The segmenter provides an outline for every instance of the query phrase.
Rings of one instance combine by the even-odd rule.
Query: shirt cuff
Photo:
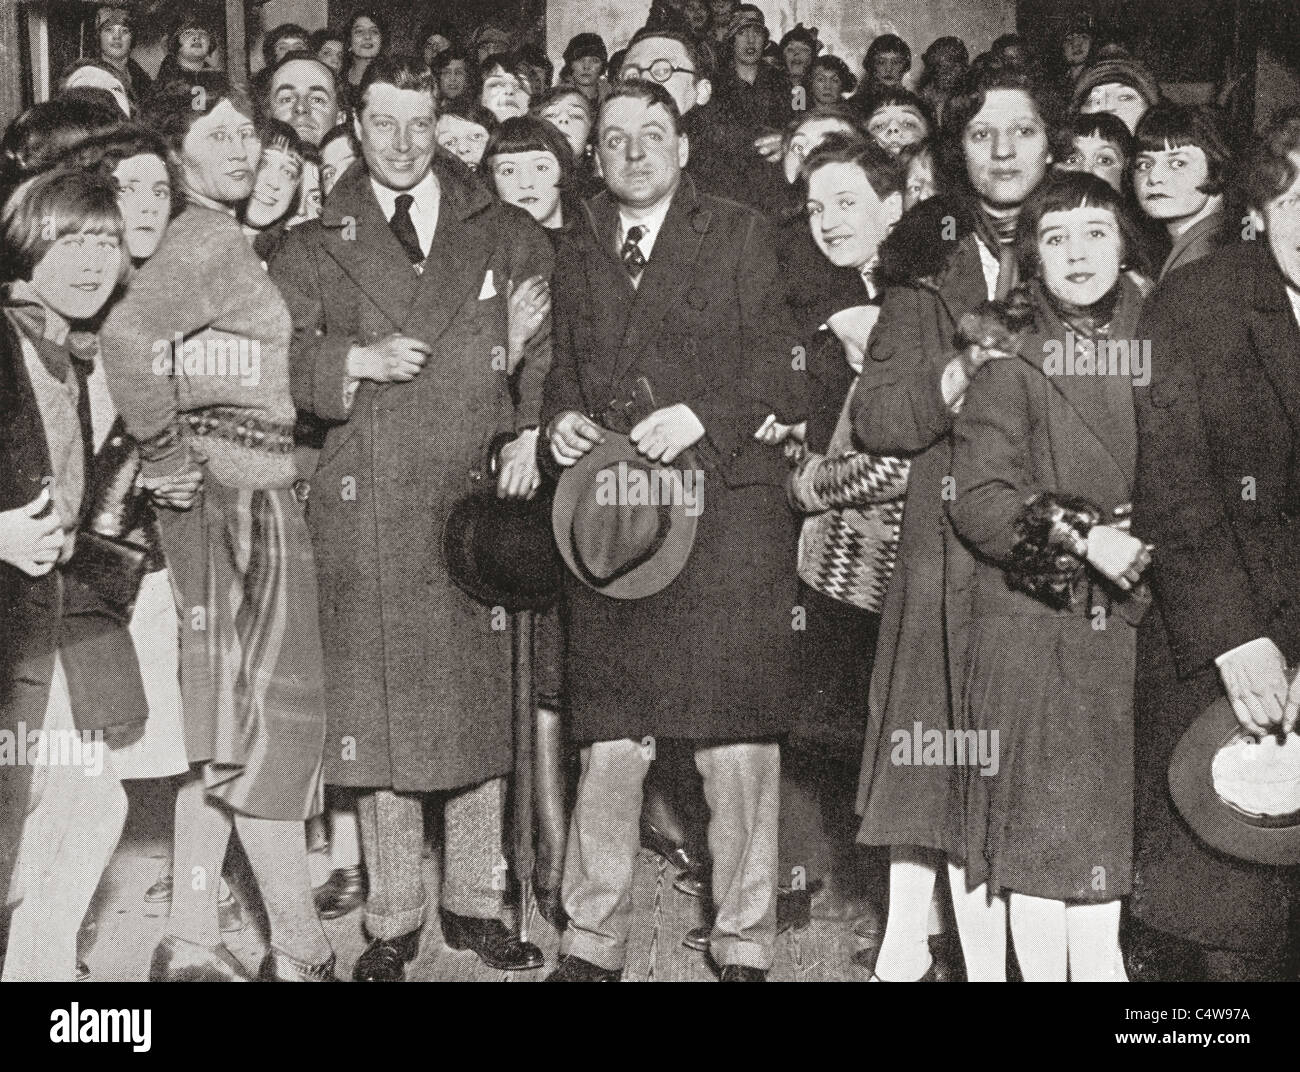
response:
[[[1253,651],[1265,645],[1274,646],[1270,637],[1259,637],[1233,648],[1216,657],[1214,661],[1217,666],[1221,667],[1226,659],[1248,650]]]

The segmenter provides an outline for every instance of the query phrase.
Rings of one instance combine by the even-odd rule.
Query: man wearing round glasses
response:
[[[617,75],[621,79],[644,79],[661,85],[672,97],[682,117],[682,127],[691,147],[687,169],[702,191],[763,208],[767,199],[761,177],[767,170],[752,147],[752,138],[740,125],[729,121],[711,102],[714,89],[709,74],[694,43],[687,36],[676,31],[643,29],[633,37]]]

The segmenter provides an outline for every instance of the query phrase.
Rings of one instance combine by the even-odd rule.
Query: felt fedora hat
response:
[[[452,581],[471,598],[490,607],[503,606],[508,612],[547,610],[559,596],[563,568],[556,551],[547,517],[547,499],[539,497],[527,501],[497,498],[494,494],[474,493],[460,500],[453,508],[444,525],[442,540],[444,561]]]
[[[1207,707],[1184,733],[1173,754],[1168,775],[1169,787],[1177,808],[1191,828],[1207,845],[1240,859],[1273,866],[1300,865],[1300,770],[1287,764],[1228,763],[1223,760],[1243,757],[1245,748],[1267,748],[1260,758],[1279,758],[1282,751],[1271,737],[1253,745],[1238,723],[1229,700],[1223,696]],[[1226,754],[1215,771],[1215,759],[1226,746],[1238,750],[1237,757]],[[1300,740],[1288,736],[1289,749],[1300,749]],[[1272,797],[1275,804],[1263,803]]]
[[[555,491],[552,515],[553,537],[565,564],[576,577],[591,588],[611,598],[628,600],[647,597],[665,589],[683,569],[693,546],[703,494],[702,473],[649,461],[640,455],[627,436],[606,430],[605,439],[563,473]]]

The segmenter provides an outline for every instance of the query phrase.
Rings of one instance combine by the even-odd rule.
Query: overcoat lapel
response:
[[[669,314],[680,307],[681,296],[694,280],[693,266],[711,223],[711,212],[697,201],[695,188],[689,175],[684,172],[639,284],[625,327],[619,353],[615,363],[615,381],[619,379],[644,352],[647,342],[658,335],[660,325]]]
[[[1257,265],[1249,332],[1256,352],[1285,409],[1293,427],[1300,425],[1300,332],[1282,277],[1271,262],[1271,256],[1265,253],[1270,263]]]
[[[336,241],[326,242],[324,248],[362,293],[373,302],[399,330],[405,323],[419,280],[373,193],[367,168],[359,160],[357,165],[346,170],[328,199],[322,213],[322,226],[339,232]]]
[[[1131,391],[1131,378],[1127,376],[1064,375],[1048,373],[1044,368],[1049,352],[1048,342],[1058,342],[1064,347],[1069,326],[1051,311],[1041,284],[1035,280],[1036,307],[1047,311],[1041,337],[1031,338],[1021,352],[1023,358],[1042,370],[1049,383],[1071,407],[1082,424],[1090,431],[1119,471],[1126,485],[1132,486],[1136,456],[1136,426],[1131,405],[1102,404],[1102,390]],[[1121,276],[1123,293],[1112,320],[1111,339],[1131,339],[1143,298],[1134,283]]]

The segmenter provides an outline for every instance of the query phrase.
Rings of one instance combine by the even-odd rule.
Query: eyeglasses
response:
[[[662,84],[667,82],[676,73],[696,74],[696,70],[674,66],[669,59],[660,59],[653,62],[647,67],[643,68],[632,65],[626,65],[622,68],[621,77],[626,80],[631,79],[644,79],[647,75],[656,82]]]

